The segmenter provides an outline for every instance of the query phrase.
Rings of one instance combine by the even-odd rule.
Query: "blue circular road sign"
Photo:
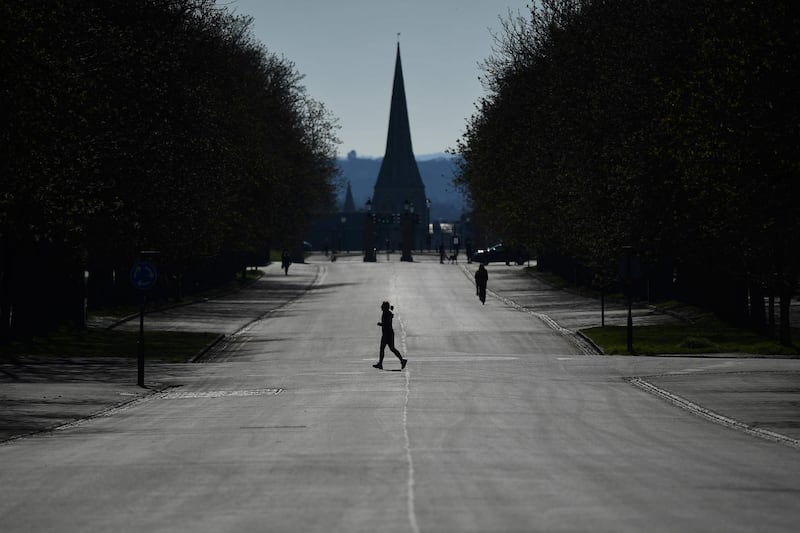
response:
[[[157,280],[157,270],[154,264],[145,261],[138,261],[131,270],[130,275],[131,282],[137,290],[149,290],[154,286]]]

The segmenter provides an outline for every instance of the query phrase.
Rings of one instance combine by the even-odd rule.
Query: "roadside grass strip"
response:
[[[4,347],[0,348],[2,355],[13,357],[28,355],[37,356],[67,357],[106,357],[137,358],[139,332],[114,329],[89,328],[85,329],[73,328],[61,328],[44,336],[36,337],[29,341],[18,341]],[[145,331],[145,356],[147,360],[170,362],[185,362],[190,360],[218,338],[217,333],[200,332],[160,331]]]
[[[761,355],[775,355],[798,356],[798,349],[793,346],[784,346],[777,341],[748,330],[732,327],[716,319],[708,319],[695,324],[633,326],[633,351],[638,354],[701,354],[724,353],[743,353]],[[588,337],[608,355],[620,355],[627,354],[627,330],[625,326],[607,326],[582,329],[581,332]]]

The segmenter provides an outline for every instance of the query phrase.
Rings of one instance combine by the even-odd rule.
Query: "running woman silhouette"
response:
[[[405,368],[407,361],[396,348],[394,344],[394,332],[392,324],[393,314],[393,308],[388,301],[384,301],[381,305],[382,314],[381,321],[376,324],[382,328],[382,333],[380,347],[380,353],[379,362],[372,367],[383,370],[382,366],[386,345],[398,357],[401,363],[401,370]]]

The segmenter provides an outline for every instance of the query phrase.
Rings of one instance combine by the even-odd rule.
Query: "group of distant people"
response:
[[[476,290],[478,296],[482,303],[485,304],[487,283],[488,283],[488,273],[484,265],[480,264],[478,269],[475,274]],[[444,244],[442,242],[439,247],[440,263],[443,265],[446,257],[450,263],[456,263],[458,256],[458,248],[455,248],[450,256],[446,256],[445,248]],[[470,258],[469,248],[467,248],[468,260],[472,258]]]
[[[444,243],[440,243],[439,250],[440,264],[444,264],[445,260],[452,264],[457,263],[458,258],[460,250],[458,246],[454,246],[451,250],[451,254],[447,255]],[[466,245],[465,251],[468,263],[472,263],[472,247],[469,240]]]

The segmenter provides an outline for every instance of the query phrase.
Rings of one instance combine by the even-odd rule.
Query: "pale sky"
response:
[[[484,91],[478,78],[483,74],[479,64],[492,54],[493,39],[491,33],[500,29],[500,17],[507,18],[509,12],[528,14],[528,0],[216,0],[238,14],[253,17],[252,34],[271,52],[284,56],[295,64],[311,97],[323,103],[339,121],[340,157],[354,149],[362,157],[382,157],[384,153],[397,40],[400,32],[401,56],[414,152],[418,156],[454,148]]]

